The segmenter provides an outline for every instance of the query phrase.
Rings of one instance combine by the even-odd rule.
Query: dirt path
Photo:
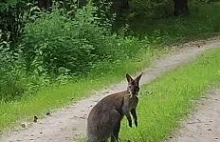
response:
[[[183,121],[181,128],[174,134],[170,137],[164,142],[220,142],[220,89],[215,89],[217,90],[212,90],[207,93],[206,97],[202,98],[202,100],[201,100],[196,108],[195,112],[191,114],[187,120]]]
[[[79,101],[76,103],[68,106],[64,108],[58,110],[51,115],[41,120],[37,123],[34,124],[29,122],[27,128],[18,128],[12,131],[3,134],[0,138],[0,142],[19,142],[17,141],[26,142],[68,142],[73,141],[79,136],[85,135],[86,121],[87,115],[92,107],[96,104],[96,102],[108,94],[126,89],[126,83],[127,82],[123,81],[118,84],[116,84],[108,88],[97,92],[90,97],[86,99]],[[219,38],[215,39],[209,41],[196,43],[195,42],[188,44],[183,45],[184,48],[179,48],[179,50],[175,52],[163,59],[157,60],[154,63],[152,67],[145,70],[141,82],[142,84],[146,84],[152,81],[162,73],[171,69],[181,64],[187,63],[198,55],[202,53],[206,50],[211,48],[220,47],[220,42]]]

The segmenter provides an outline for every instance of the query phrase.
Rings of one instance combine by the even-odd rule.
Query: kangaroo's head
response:
[[[128,80],[128,85],[127,89],[131,94],[132,95],[137,95],[139,91],[139,82],[141,77],[143,73],[142,73],[134,79],[128,74],[126,74],[127,82]]]

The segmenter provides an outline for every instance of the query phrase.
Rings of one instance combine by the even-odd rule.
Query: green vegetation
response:
[[[220,49],[218,48],[207,52],[191,63],[186,65],[181,66],[177,68],[170,72],[165,73],[150,84],[149,85],[145,85],[141,88],[140,101],[138,109],[139,121],[139,127],[130,129],[127,125],[127,121],[123,122],[121,133],[122,140],[126,139],[130,139],[131,141],[158,142],[162,140],[172,132],[173,128],[178,126],[178,122],[189,113],[193,105],[194,100],[199,99],[210,86],[215,84],[220,85],[220,63],[219,65],[220,57]]]
[[[127,72],[133,73],[147,67],[151,62],[153,58],[167,52],[167,49],[160,47],[171,42],[194,37],[210,35],[218,33],[220,28],[219,20],[220,6],[218,3],[211,4],[196,2],[190,3],[191,14],[185,17],[173,17],[169,0],[156,2],[148,1],[141,3],[138,1],[130,4],[131,8],[126,11],[116,8],[116,16],[112,15],[109,5],[105,0],[95,6],[90,3],[82,8],[77,5],[75,1],[69,0],[63,1],[55,0],[53,8],[37,5],[29,0],[13,0],[5,2],[0,2],[0,43],[0,128],[3,128],[19,120],[36,114],[40,115],[50,110],[64,105],[87,95],[93,90],[100,89],[105,86],[123,79],[123,75]],[[45,7],[48,10],[40,10]],[[45,0],[38,0],[42,2]],[[141,4],[143,7],[139,8]]]
[[[63,106],[69,102],[73,102],[77,100],[82,97],[84,97],[94,90],[100,89],[108,85],[116,82],[121,80],[125,77],[123,76],[124,72],[135,72],[138,70],[142,70],[151,63],[153,56],[159,56],[162,52],[156,49],[152,50],[142,50],[142,53],[139,53],[141,56],[123,61],[117,62],[113,64],[108,64],[108,63],[100,65],[100,66],[95,68],[88,76],[80,79],[76,81],[69,81],[68,84],[53,84],[47,87],[43,87],[35,93],[33,95],[29,94],[24,94],[24,97],[17,101],[11,101],[10,103],[1,101],[0,106],[0,128],[4,128],[4,127],[8,126],[17,120],[18,120],[27,116],[40,115],[44,114],[49,111],[55,108]]]
[[[76,100],[88,94],[91,90],[100,89],[106,85],[118,81],[124,77],[120,75],[126,72],[135,72],[142,69],[151,63],[153,57],[156,56],[167,50],[161,51],[157,48],[150,47],[151,40],[140,40],[134,37],[125,37],[112,34],[110,29],[108,20],[102,22],[96,15],[96,8],[89,4],[81,9],[77,9],[68,12],[64,9],[55,7],[52,12],[43,12],[34,7],[26,16],[24,20],[21,34],[18,42],[13,42],[6,38],[4,32],[0,33],[1,38],[0,43],[0,62],[1,66],[0,71],[0,128],[3,128],[27,116],[39,115],[50,110],[64,105],[72,100]],[[9,33],[9,37],[14,35]],[[28,16],[31,12],[32,14]]]
[[[142,38],[147,35],[154,38],[159,37],[163,37],[164,42],[168,43],[172,43],[178,41],[186,41],[210,37],[219,34],[220,26],[220,20],[219,22],[220,14],[220,3],[212,3],[208,4],[204,3],[197,3],[193,2],[189,5],[190,11],[190,15],[176,18],[178,17],[173,16],[170,10],[163,6],[158,7],[158,10],[155,10],[153,13],[146,10],[146,12],[140,11],[137,10],[124,16],[127,19],[122,18],[121,22],[121,26],[127,23],[128,29],[126,32],[127,34],[137,36]]]
[[[134,37],[123,37],[111,34],[109,28],[105,25],[101,24],[95,14],[95,9],[93,6],[89,5],[76,11],[73,19],[63,11],[59,9],[54,9],[54,11],[50,13],[39,12],[36,16],[39,17],[33,21],[35,22],[27,22],[24,27],[19,45],[14,47],[7,41],[2,41],[0,45],[0,51],[2,51],[1,58],[1,63],[3,67],[0,70],[1,74],[0,83],[0,99],[3,101],[17,100],[23,97],[24,92],[31,93],[35,93],[40,87],[56,82],[67,82],[70,80],[77,80],[89,74],[89,72],[93,70],[102,64],[114,64],[114,63],[133,58],[142,49],[150,49],[149,40],[139,40]]]

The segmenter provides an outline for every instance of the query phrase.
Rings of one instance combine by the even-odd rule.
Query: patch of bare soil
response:
[[[182,122],[181,127],[178,131],[168,138],[165,142],[220,142],[220,89],[216,89],[208,92],[207,93],[206,97],[204,97],[199,101],[197,106],[195,110],[192,114],[189,115],[188,119]]]
[[[91,95],[91,97],[82,100],[53,112],[51,115],[39,120],[37,123],[25,122],[26,127],[18,127],[13,130],[5,131],[1,137],[0,135],[0,142],[19,142],[17,141],[26,142],[72,142],[76,140],[80,136],[85,136],[86,128],[86,119],[88,114],[93,106],[101,99],[105,96],[111,93],[123,90],[125,90],[127,84],[125,80],[121,82],[99,91]],[[162,59],[155,60],[152,67],[148,68],[144,70],[144,74],[141,80],[141,84],[145,84],[149,83],[156,78],[162,73],[171,70],[177,66],[188,62],[205,51],[212,48],[220,47],[220,42],[219,38],[217,39],[213,39],[209,41],[205,41],[193,42],[182,45],[183,48],[175,48],[175,52],[173,52],[169,55]]]

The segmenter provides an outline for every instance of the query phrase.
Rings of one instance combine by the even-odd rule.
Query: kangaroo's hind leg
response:
[[[114,125],[112,134],[111,135],[111,142],[118,142],[118,137],[120,129],[120,121],[119,121]]]
[[[111,141],[112,142],[118,142],[118,137],[120,129],[120,125],[122,117],[120,113],[116,111],[113,111],[111,117],[112,115],[112,123],[113,121],[112,126]]]

